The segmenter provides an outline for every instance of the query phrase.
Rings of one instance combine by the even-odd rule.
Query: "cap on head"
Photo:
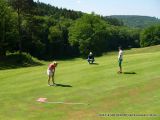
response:
[[[92,52],[88,53],[91,54],[92,54]]]
[[[59,64],[55,61],[51,62],[55,65]]]

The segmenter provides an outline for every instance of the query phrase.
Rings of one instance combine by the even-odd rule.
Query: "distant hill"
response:
[[[131,15],[114,15],[110,16],[107,17],[111,18],[116,18],[123,22],[124,24],[125,25],[131,27],[140,28],[144,28],[152,25],[157,24],[159,23],[160,25],[160,19],[153,17],[145,16]]]

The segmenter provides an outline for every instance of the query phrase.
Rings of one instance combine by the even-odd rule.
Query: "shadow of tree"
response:
[[[12,54],[8,55],[5,57],[0,59],[0,70],[10,69],[14,69],[18,68],[27,67],[38,66],[43,65],[38,59],[34,58],[31,56],[27,54],[22,53],[22,54],[15,53],[17,54]]]
[[[16,63],[12,63],[8,62],[10,63],[6,62],[0,62],[0,70],[13,69],[14,69],[25,67],[30,67],[44,65],[41,63],[36,62],[32,63],[24,63],[20,64]]]

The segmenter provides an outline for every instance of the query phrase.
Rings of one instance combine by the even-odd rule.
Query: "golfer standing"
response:
[[[52,86],[50,83],[51,78],[54,86],[55,85],[56,85],[54,81],[55,68],[57,67],[57,62],[53,61],[55,62],[50,63],[47,70],[48,80],[48,86]]]
[[[118,73],[122,73],[122,66],[123,56],[123,52],[120,46],[119,48],[118,61],[119,65],[119,69]]]

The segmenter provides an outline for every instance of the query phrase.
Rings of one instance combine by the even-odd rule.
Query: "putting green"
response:
[[[150,48],[135,49],[124,51],[124,59],[122,64],[125,74],[117,74],[118,69],[117,52],[109,53],[101,57],[95,58],[97,64],[89,65],[87,61],[79,58],[70,60],[62,61],[58,61],[59,63],[56,71],[55,82],[60,85],[55,87],[51,87],[47,86],[47,79],[46,70],[49,62],[42,62],[44,65],[33,67],[12,69],[0,70],[0,107],[1,105],[0,114],[0,119],[3,120],[100,120],[104,119],[111,120],[159,120],[160,116],[153,117],[135,116],[130,117],[126,116],[116,117],[106,116],[110,114],[160,114],[160,46],[148,47]],[[43,98],[47,98],[48,102],[55,102],[78,103],[88,103],[86,104],[54,104],[40,103],[36,101],[39,98]]]

